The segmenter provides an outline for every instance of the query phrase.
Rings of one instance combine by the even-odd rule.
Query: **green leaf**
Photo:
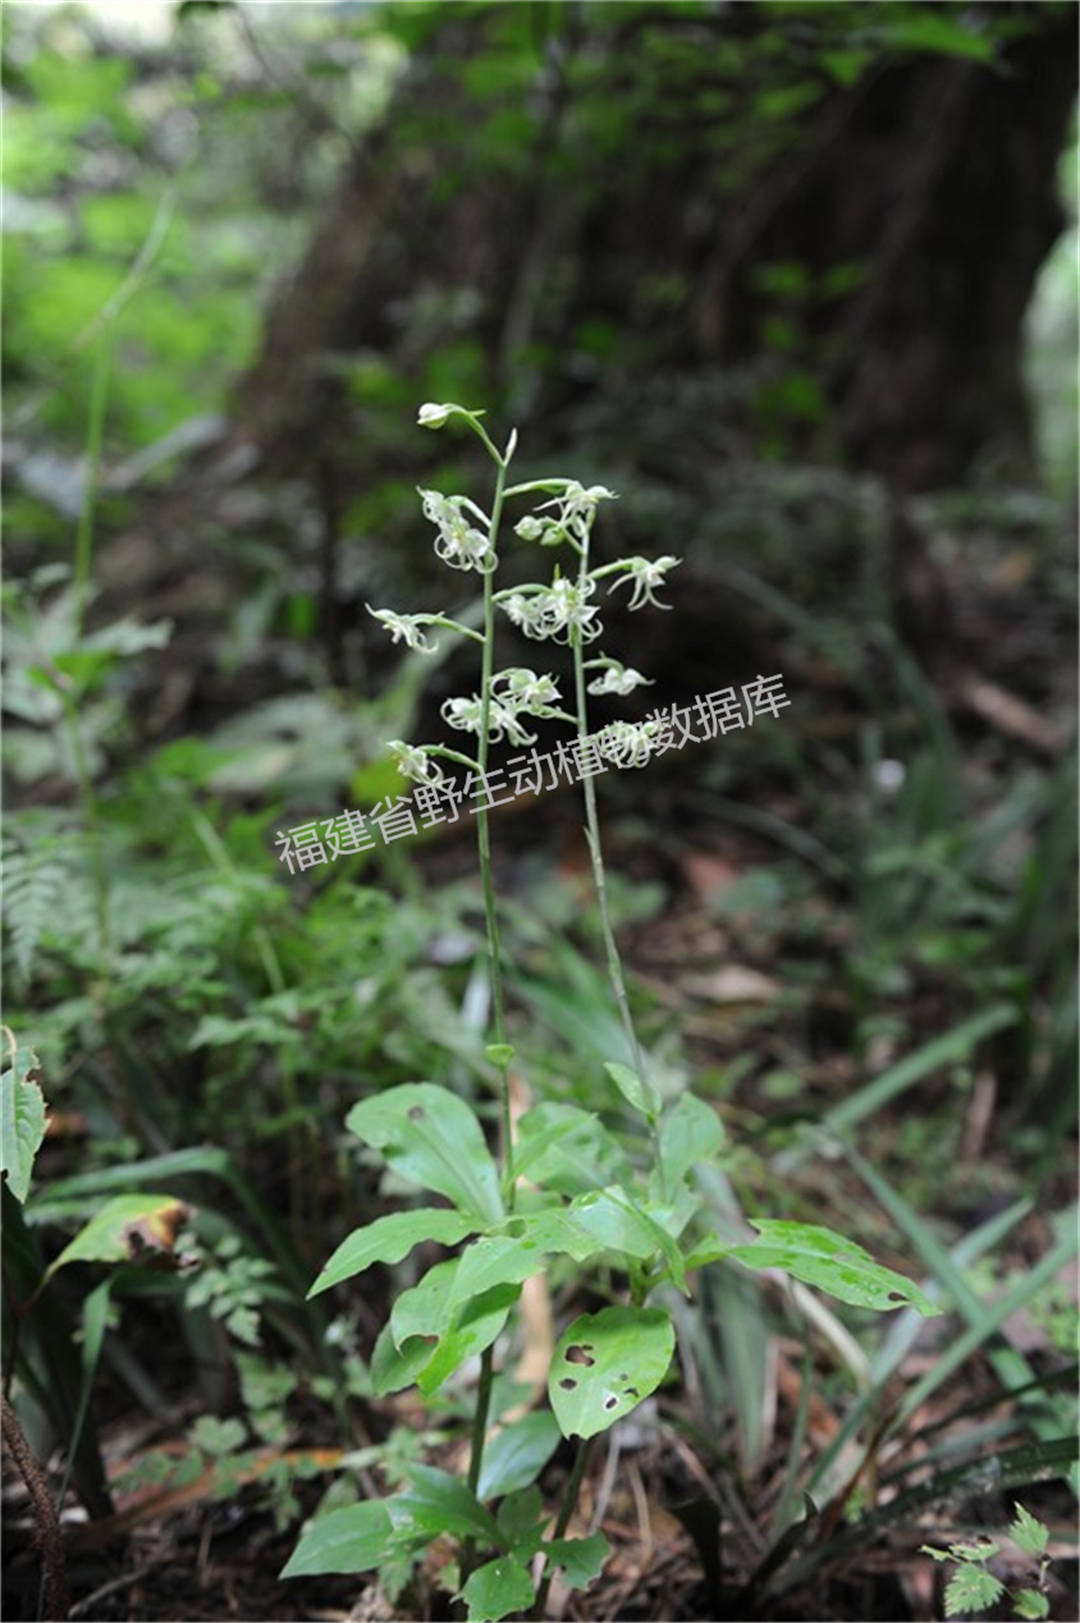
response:
[[[320,1575],[329,1573],[350,1574],[362,1572],[377,1567],[386,1555],[393,1540],[394,1528],[386,1501],[368,1500],[329,1513],[318,1518],[304,1530],[295,1550],[280,1574],[282,1578]]]
[[[950,1579],[945,1590],[945,1617],[950,1618],[964,1613],[981,1611],[995,1604],[1003,1592],[1003,1585],[993,1574],[978,1565],[964,1564],[959,1567]]]
[[[669,1191],[673,1191],[696,1162],[708,1160],[724,1143],[724,1130],[720,1118],[711,1107],[688,1092],[682,1095],[663,1120],[660,1132],[660,1157]]]
[[[147,1251],[171,1252],[179,1226],[187,1214],[188,1208],[172,1196],[161,1194],[133,1194],[114,1196],[69,1243],[47,1269],[45,1277],[49,1278],[60,1268],[75,1261],[122,1262],[137,1260]]]
[[[397,1086],[353,1106],[346,1119],[347,1127],[365,1142],[382,1151],[389,1165],[402,1177],[444,1195],[460,1212],[485,1224],[499,1221],[504,1215],[496,1165],[488,1149],[479,1122],[467,1104],[448,1090],[426,1082]]]
[[[394,1345],[401,1350],[412,1337],[424,1338],[430,1358],[415,1373],[416,1384],[429,1396],[468,1358],[484,1350],[501,1332],[513,1302],[519,1293],[517,1285],[501,1285],[472,1299],[465,1305],[452,1329],[448,1304],[460,1260],[456,1258],[434,1266],[416,1286],[399,1295],[391,1312],[390,1329]]]
[[[1033,1588],[1024,1588],[1011,1596],[1014,1615],[1020,1619],[1033,1620],[1046,1619],[1049,1615],[1049,1604],[1048,1597],[1040,1591]]]
[[[564,1583],[571,1589],[584,1588],[599,1575],[610,1550],[609,1542],[604,1535],[598,1532],[586,1538],[553,1540],[544,1547],[546,1555],[553,1566],[562,1567]]]
[[[407,1338],[400,1347],[395,1346],[391,1327],[388,1322],[381,1331],[373,1349],[370,1369],[373,1393],[380,1397],[399,1391],[415,1383],[420,1372],[431,1359],[432,1347],[430,1341],[419,1336]]]
[[[515,1055],[515,1049],[511,1044],[486,1044],[485,1051],[486,1058],[493,1064],[504,1069],[510,1065]]]
[[[548,1384],[551,1403],[563,1435],[588,1438],[606,1429],[627,1414],[658,1387],[669,1366],[674,1348],[674,1330],[668,1315],[660,1309],[613,1307],[576,1319],[559,1338],[552,1360]]]
[[[988,62],[994,59],[996,50],[994,36],[984,30],[984,24],[965,11],[956,19],[936,4],[922,7],[909,7],[895,11],[885,25],[883,37],[886,44],[896,50],[922,51]]]
[[[515,1171],[545,1188],[569,1194],[576,1194],[617,1182],[630,1175],[629,1164],[617,1141],[596,1116],[573,1105],[550,1102],[538,1105],[523,1115],[518,1125],[518,1142],[515,1148]]]
[[[906,1305],[929,1317],[941,1312],[941,1308],[930,1300],[913,1281],[875,1262],[862,1247],[823,1227],[776,1219],[751,1219],[760,1236],[754,1243],[732,1247],[729,1254],[752,1269],[780,1268],[808,1285],[819,1288],[855,1306],[883,1311]]]
[[[554,1416],[548,1410],[529,1414],[497,1433],[486,1445],[476,1495],[482,1502],[520,1491],[533,1484],[557,1447],[561,1434]]]
[[[397,1263],[417,1244],[431,1240],[444,1245],[453,1245],[475,1229],[475,1225],[457,1212],[431,1208],[388,1214],[352,1232],[332,1254],[308,1293],[309,1298],[365,1270],[375,1263]]]
[[[467,1604],[469,1623],[494,1623],[512,1613],[525,1611],[532,1606],[534,1595],[532,1580],[524,1565],[512,1556],[506,1555],[485,1564],[473,1572],[461,1593]]]
[[[523,1489],[507,1495],[500,1504],[496,1519],[506,1547],[524,1561],[528,1561],[540,1548],[545,1527],[549,1519],[544,1510],[542,1495],[535,1483]]]
[[[438,1468],[421,1464],[410,1464],[404,1467],[410,1484],[409,1489],[393,1497],[388,1503],[395,1526],[400,1526],[404,1516],[417,1533],[423,1532],[433,1538],[444,1532],[452,1532],[464,1538],[476,1538],[498,1548],[502,1541],[496,1522],[462,1480]]]
[[[11,1056],[11,1062],[0,1077],[0,1173],[6,1173],[9,1187],[16,1200],[24,1204],[29,1192],[33,1163],[46,1132],[45,1104],[41,1087],[29,1077],[38,1067],[37,1057],[32,1050],[15,1048]]]
[[[431,1396],[468,1359],[477,1355],[493,1343],[504,1328],[510,1309],[520,1294],[519,1286],[508,1284],[496,1287],[475,1298],[465,1306],[453,1328],[441,1336],[437,1347],[417,1377],[417,1385],[424,1396]]]
[[[1049,1536],[1049,1529],[1016,1501],[1014,1505],[1015,1518],[1009,1527],[1008,1532],[1014,1543],[1025,1553],[1037,1558],[1043,1555],[1047,1547]]]
[[[605,1062],[605,1069],[626,1101],[652,1123],[660,1114],[661,1102],[655,1087],[631,1068],[620,1062]]]

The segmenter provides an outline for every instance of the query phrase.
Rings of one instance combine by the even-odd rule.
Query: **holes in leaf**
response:
[[[560,1380],[559,1385],[561,1389],[569,1391],[575,1389],[577,1385],[577,1380],[568,1377]]]
[[[423,1120],[426,1114],[424,1107],[418,1104],[409,1108],[407,1113],[410,1120],[416,1122]]]
[[[616,1395],[612,1394],[605,1399],[604,1404],[605,1410],[609,1411],[617,1405],[618,1399]]]
[[[625,1395],[636,1400],[639,1398],[639,1393],[637,1388],[632,1386],[627,1386]]]
[[[580,1365],[593,1366],[596,1360],[591,1356],[593,1349],[591,1345],[584,1345],[574,1344],[567,1349],[565,1356],[567,1362]]]

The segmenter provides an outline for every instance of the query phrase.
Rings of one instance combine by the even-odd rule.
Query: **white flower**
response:
[[[659,603],[653,594],[656,588],[664,584],[664,578],[668,572],[679,564],[680,560],[672,555],[665,555],[653,560],[637,557],[626,560],[623,565],[626,572],[609,587],[609,592],[626,583],[632,582],[633,590],[629,604],[631,610],[639,609],[648,603],[658,608],[669,609],[671,605]]]
[[[615,493],[600,485],[586,488],[576,481],[569,481],[560,495],[541,505],[539,512],[547,508],[559,509],[554,518],[540,518],[534,514],[522,519],[515,528],[520,538],[549,546],[558,545],[570,538],[580,543],[585,541],[594,518],[598,503],[605,499],[616,499]]]
[[[482,702],[478,696],[468,697],[452,697],[444,701],[440,711],[442,718],[452,727],[458,730],[479,733],[482,719]]]
[[[576,629],[584,643],[602,634],[602,626],[595,622],[598,609],[586,601],[595,590],[595,583],[589,578],[582,587],[568,578],[559,578],[550,586],[526,599],[520,594],[514,594],[502,604],[509,618],[529,637],[539,640],[551,639],[569,644]]]
[[[514,708],[535,715],[544,715],[550,713],[550,707],[562,702],[556,681],[549,675],[538,676],[528,668],[510,668],[497,674],[492,680],[492,693],[503,704],[512,704]],[[499,692],[499,684],[505,684],[505,692]]]
[[[617,661],[611,660],[600,676],[589,683],[587,691],[593,695],[616,694],[626,697],[640,685],[652,685],[641,673],[631,668],[625,667]]]
[[[594,736],[601,756],[619,767],[641,767],[646,764],[652,752],[659,727],[657,721],[639,723],[613,722]]]
[[[442,428],[451,414],[456,408],[450,404],[437,404],[428,402],[420,406],[418,417],[418,425],[434,429]]]
[[[431,758],[423,746],[413,746],[401,740],[387,740],[387,746],[398,770],[404,776],[423,785],[435,785],[444,781],[444,773],[436,761]]]
[[[439,529],[435,544],[436,555],[451,567],[488,574],[497,566],[497,560],[489,535],[469,524],[462,510],[468,503],[464,496],[446,497],[436,491],[419,489],[424,515]]]
[[[428,640],[421,627],[430,623],[432,617],[425,615],[409,615],[399,614],[389,610],[374,610],[369,605],[365,605],[369,613],[375,618],[390,632],[392,640],[395,644],[402,639],[410,649],[426,653],[433,653],[437,651],[437,645]]]

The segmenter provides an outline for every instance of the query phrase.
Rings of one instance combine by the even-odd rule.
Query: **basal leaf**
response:
[[[415,1530],[433,1538],[444,1532],[452,1532],[463,1538],[477,1538],[498,1548],[502,1541],[496,1522],[462,1480],[438,1468],[416,1463],[405,1466],[410,1487],[387,1502],[395,1527],[403,1528],[407,1519]]]
[[[882,1311],[909,1305],[925,1316],[940,1314],[941,1308],[931,1301],[911,1279],[876,1263],[861,1246],[822,1227],[784,1220],[751,1219],[760,1237],[750,1244],[733,1246],[728,1253],[752,1269],[778,1268],[809,1285],[825,1291],[855,1306]]]
[[[393,1538],[394,1528],[386,1501],[368,1500],[320,1516],[304,1530],[295,1550],[280,1574],[282,1578],[320,1575],[330,1573],[353,1574],[377,1567],[386,1555]]]
[[[658,1308],[613,1307],[576,1319],[558,1340],[549,1374],[549,1397],[563,1435],[588,1438],[606,1429],[630,1412],[659,1386],[670,1363],[674,1347],[674,1330],[668,1315]]]
[[[384,1216],[350,1234],[332,1254],[308,1293],[311,1297],[367,1269],[375,1263],[397,1263],[417,1244],[430,1240],[446,1245],[453,1245],[474,1230],[475,1224],[455,1211],[430,1208],[423,1208]]]
[[[395,1087],[354,1105],[345,1120],[348,1128],[369,1145],[381,1151],[387,1161],[401,1177],[444,1195],[462,1214],[479,1220],[481,1225],[499,1221],[503,1215],[498,1173],[475,1114],[464,1101],[448,1090],[429,1083],[412,1083]]]
[[[494,1623],[514,1612],[525,1612],[532,1606],[534,1595],[532,1580],[526,1567],[512,1555],[505,1555],[487,1563],[473,1572],[461,1592],[467,1605],[469,1623]]]
[[[557,1421],[548,1410],[528,1414],[499,1432],[486,1444],[476,1496],[483,1502],[519,1491],[532,1485],[554,1452],[561,1435]]]
[[[29,1192],[33,1163],[47,1130],[45,1104],[40,1085],[29,1078],[37,1068],[37,1058],[31,1049],[16,1049],[0,1079],[0,1173],[6,1173],[11,1192],[22,1205]]]

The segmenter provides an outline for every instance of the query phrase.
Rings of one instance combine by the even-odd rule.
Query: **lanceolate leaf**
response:
[[[444,1532],[451,1532],[465,1538],[476,1538],[499,1548],[502,1538],[494,1519],[462,1481],[441,1469],[421,1464],[411,1464],[406,1467],[410,1487],[389,1501],[391,1516],[397,1526],[403,1527],[407,1519],[417,1531],[426,1532],[431,1539]]]
[[[36,1082],[29,1079],[37,1066],[37,1058],[31,1050],[16,1050],[0,1078],[0,1172],[6,1173],[11,1192],[22,1205],[29,1192],[33,1163],[46,1131],[45,1105],[41,1089]]]
[[[446,1245],[454,1244],[475,1230],[475,1224],[455,1211],[429,1208],[386,1215],[350,1234],[330,1257],[308,1293],[311,1297],[364,1271],[375,1263],[397,1263],[417,1244],[430,1240]]]
[[[485,1142],[479,1122],[467,1104],[448,1090],[425,1082],[394,1087],[354,1106],[345,1120],[350,1131],[381,1152],[399,1176],[444,1195],[462,1214],[479,1219],[481,1225],[499,1221],[503,1215],[497,1168]]]
[[[605,1062],[605,1068],[622,1095],[631,1106],[649,1120],[654,1121],[659,1114],[661,1102],[659,1096],[651,1083],[625,1064],[614,1062]]]
[[[731,1248],[729,1254],[750,1268],[780,1268],[808,1285],[814,1286],[858,1307],[883,1310],[909,1305],[927,1317],[942,1312],[913,1281],[875,1262],[863,1248],[823,1227],[784,1220],[752,1219],[760,1237],[752,1243]]]
[[[447,1305],[460,1259],[453,1259],[431,1268],[418,1285],[398,1296],[391,1313],[390,1327],[394,1345],[403,1350],[411,1338],[422,1337],[428,1346],[430,1356],[415,1378],[422,1391],[428,1394],[435,1390],[468,1358],[480,1352],[494,1341],[503,1328],[511,1306],[519,1292],[517,1285],[500,1285],[475,1297],[463,1307],[453,1328],[449,1327]]]
[[[354,1574],[376,1567],[385,1557],[393,1539],[394,1529],[386,1501],[368,1500],[320,1516],[304,1530],[294,1552],[280,1574],[282,1578],[320,1575],[330,1573]]]
[[[684,1093],[662,1121],[660,1132],[660,1155],[670,1197],[693,1165],[714,1155],[724,1141],[723,1125],[715,1110],[692,1094]]]
[[[674,1348],[674,1330],[668,1315],[660,1309],[613,1307],[577,1319],[567,1328],[556,1346],[549,1374],[549,1396],[563,1435],[589,1438],[620,1420],[658,1387],[668,1368]]]
[[[555,1417],[548,1410],[528,1414],[498,1433],[486,1446],[476,1495],[483,1502],[524,1489],[532,1484],[553,1454],[561,1436]]]

